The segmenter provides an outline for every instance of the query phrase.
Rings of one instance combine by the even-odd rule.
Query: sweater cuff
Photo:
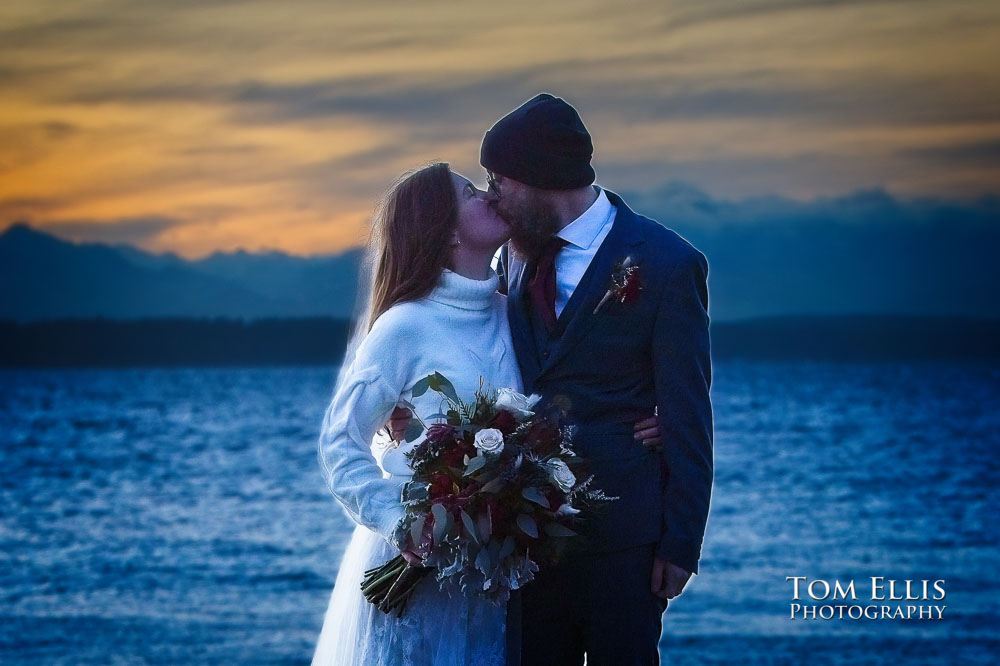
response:
[[[378,533],[391,545],[396,548],[401,550],[404,543],[407,530],[402,524],[405,516],[405,509],[400,505],[385,509],[385,514],[381,519],[378,526]]]

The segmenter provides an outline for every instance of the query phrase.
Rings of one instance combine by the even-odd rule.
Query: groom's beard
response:
[[[497,212],[511,227],[510,245],[513,250],[523,261],[534,261],[539,257],[544,247],[560,228],[559,217],[551,207],[539,198],[532,197],[518,202],[500,200],[497,205]]]

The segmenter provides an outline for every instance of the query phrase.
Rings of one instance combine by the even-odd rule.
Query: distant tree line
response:
[[[948,359],[1000,359],[1000,320],[940,317],[859,315],[832,317],[825,316],[769,318],[711,325],[713,357],[731,357],[777,359],[873,360]]]
[[[245,320],[220,318],[208,319],[180,318],[117,320],[100,318],[56,320],[28,323],[0,320],[0,367],[228,366],[249,365],[334,365],[341,362],[350,332],[349,321],[322,317],[314,318]],[[860,316],[856,317],[790,317],[712,324],[712,354],[716,358],[807,359],[856,360],[895,359],[1000,359],[1000,320],[945,318]]]
[[[345,320],[318,317],[295,319],[199,319],[177,318],[127,320],[97,319],[56,320],[33,323],[0,322],[0,366],[212,366],[323,364],[341,363],[350,331],[350,323]]]

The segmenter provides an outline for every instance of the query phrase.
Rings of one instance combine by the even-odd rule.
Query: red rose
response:
[[[450,467],[458,467],[464,465],[464,458],[467,454],[466,449],[462,442],[453,442],[441,455],[441,460]]]
[[[436,473],[431,476],[431,481],[428,493],[430,498],[437,498],[451,494],[453,489],[453,483],[451,479],[448,475],[441,473]]]
[[[453,427],[443,424],[436,424],[429,427],[427,434],[427,441],[434,443],[440,443],[454,438],[455,431]]]
[[[553,453],[561,441],[561,434],[559,428],[551,421],[547,419],[542,419],[533,424],[526,436],[526,442],[529,447],[533,449],[541,455],[547,455],[551,450]]]
[[[512,434],[516,429],[518,424],[516,419],[510,411],[505,410],[498,411],[489,425],[499,430],[506,436]]]
[[[631,270],[626,275],[625,280],[619,295],[619,299],[622,304],[627,304],[637,299],[641,288],[641,284],[637,270]]]

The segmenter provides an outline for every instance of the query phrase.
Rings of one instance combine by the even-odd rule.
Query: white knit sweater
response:
[[[397,524],[403,516],[400,493],[410,473],[403,456],[416,442],[383,450],[377,462],[371,442],[402,398],[413,403],[417,412],[428,425],[438,421],[426,417],[441,411],[441,397],[432,390],[413,400],[412,389],[418,380],[438,371],[452,382],[462,400],[470,400],[482,380],[492,388],[508,387],[521,392],[522,387],[507,320],[505,296],[497,293],[498,278],[495,273],[482,282],[445,270],[431,294],[422,300],[397,304],[382,314],[359,346],[354,361],[344,373],[326,413],[318,445],[319,461],[331,492],[356,523],[370,527],[393,545]]]

